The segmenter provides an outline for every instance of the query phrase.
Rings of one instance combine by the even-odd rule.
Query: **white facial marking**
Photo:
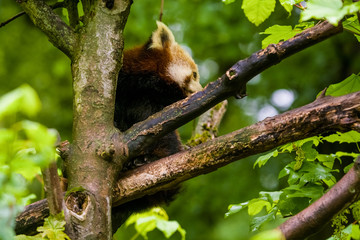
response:
[[[181,86],[183,86],[185,79],[192,74],[192,70],[190,67],[190,66],[175,64],[170,64],[168,67],[167,71],[171,78]]]
[[[189,85],[188,86],[189,91],[192,93],[200,91],[203,89],[200,83],[196,81],[192,81],[194,80],[190,81]]]

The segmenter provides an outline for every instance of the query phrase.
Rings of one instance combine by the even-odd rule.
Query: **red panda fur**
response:
[[[115,126],[124,132],[135,123],[144,120],[151,115],[163,109],[164,107],[184,98],[193,93],[202,89],[199,80],[199,75],[197,66],[188,53],[183,50],[175,40],[173,35],[169,28],[161,22],[157,22],[158,28],[153,32],[151,37],[147,43],[141,46],[124,52],[123,62],[123,66],[119,74],[117,86],[114,122]],[[130,161],[125,170],[172,154],[182,150],[181,143],[177,133],[173,132],[165,136],[140,157]]]
[[[134,123],[144,120],[151,115],[163,109],[164,107],[184,98],[193,93],[202,89],[199,80],[198,68],[192,58],[176,42],[172,33],[167,26],[160,22],[157,22],[158,29],[153,32],[151,37],[147,43],[142,46],[124,52],[123,62],[123,66],[119,74],[117,85],[114,121],[114,125],[123,132],[131,127]],[[163,137],[140,156],[130,160],[123,168],[123,172],[175,153],[182,150],[181,141],[176,131],[170,133]],[[179,191],[179,187],[170,190],[162,191],[151,196],[147,196],[130,202],[113,209],[113,223],[121,224],[132,212],[136,212],[163,203],[167,203],[171,201],[175,194]],[[117,229],[117,225],[114,225],[114,229]],[[116,211],[119,215],[115,214]]]

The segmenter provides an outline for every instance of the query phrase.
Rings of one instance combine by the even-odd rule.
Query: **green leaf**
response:
[[[227,5],[232,3],[236,1],[237,0],[223,0],[221,1]]]
[[[301,31],[295,29],[295,30],[290,26],[286,26],[274,25],[264,30],[266,31],[259,33],[262,34],[266,34],[270,35],[266,37],[262,42],[262,48],[264,48],[268,46],[270,44],[276,44],[280,42],[280,41],[284,41],[289,39],[293,37],[298,33]]]
[[[38,113],[41,107],[41,103],[37,94],[33,88],[26,84],[24,84],[18,88],[4,95],[0,99],[0,122],[4,118],[15,113],[20,112],[30,117]]]
[[[284,192],[280,191],[276,191],[270,192],[261,191],[259,194],[260,198],[265,198],[271,203],[269,204],[273,204],[279,201],[280,197],[280,195]]]
[[[325,140],[328,142],[335,143],[333,142],[346,143],[355,143],[360,142],[360,133],[355,131],[351,131],[344,133],[338,132],[334,134],[330,135],[326,137],[323,137],[323,140]]]
[[[356,37],[359,37],[360,33],[360,23],[359,23],[357,15],[354,16],[349,18],[343,21],[343,28],[346,30],[351,32],[355,34]]]
[[[296,3],[295,0],[281,0],[279,1],[280,3],[289,14],[290,15],[293,8],[293,5]]]
[[[280,229],[276,228],[278,229],[274,229],[266,231],[259,233],[252,237],[251,238],[250,240],[280,240],[285,239],[285,235],[284,237]]]
[[[129,227],[128,226],[135,223],[135,229],[144,239],[148,239],[147,234],[157,228],[159,230],[163,233],[166,238],[170,238],[177,230],[183,239],[185,239],[186,231],[182,228],[178,222],[174,221],[169,221],[166,213],[164,209],[158,207],[150,210],[146,212],[134,214],[125,222],[125,226]]]
[[[355,3],[348,5],[343,6],[343,2],[340,0],[311,0],[307,2],[307,9],[302,12],[301,16],[301,20],[304,21],[308,20],[312,18],[318,19],[322,19],[324,18],[332,24],[337,25],[338,23],[345,15],[357,12],[360,8],[360,3]]]
[[[228,212],[225,213],[225,218],[229,217],[229,216],[239,212],[240,211],[248,206],[249,202],[243,202],[245,203],[236,204],[232,204],[228,206]]]
[[[249,20],[251,22],[258,26],[266,20],[274,10],[275,9],[276,1],[274,0],[243,0],[242,7],[246,16]]]
[[[318,161],[322,163],[322,164],[330,169],[333,169],[334,162],[336,158],[336,155],[334,154],[326,155],[328,154],[318,154],[316,158],[317,158]]]
[[[255,231],[259,230],[260,227],[266,223],[275,219],[276,217],[276,212],[278,211],[272,211],[268,214],[263,216],[255,217],[252,219],[251,220],[250,225],[250,229],[251,231]]]
[[[45,218],[44,226],[38,227],[37,230],[42,238],[52,240],[70,240],[70,239],[64,232],[66,223],[64,219],[64,213],[62,212],[55,216],[51,216],[47,218]]]
[[[266,164],[268,160],[272,157],[274,157],[278,156],[278,151],[276,150],[273,151],[259,157],[258,158],[255,162],[253,167],[255,168],[257,164],[259,167],[259,168]]]
[[[332,96],[337,97],[335,96],[340,96],[355,92],[360,91],[360,76],[355,74],[353,74],[347,78],[339,83],[330,85],[327,89],[326,91],[326,95],[329,96],[329,95]],[[320,92],[318,95],[319,96]]]
[[[360,232],[359,225],[357,224],[351,224],[351,235],[352,239],[360,239]]]
[[[263,199],[257,198],[259,199],[254,199],[249,202],[248,207],[248,214],[251,216],[253,216],[261,212],[261,210],[265,207],[268,213],[271,208],[271,204],[267,201]]]

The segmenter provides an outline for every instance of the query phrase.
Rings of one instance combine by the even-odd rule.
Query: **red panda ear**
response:
[[[169,47],[176,43],[175,40],[174,36],[171,31],[164,23],[158,21],[156,22],[158,27],[152,34],[151,38],[151,42],[149,46],[149,48],[152,48],[161,50]]]

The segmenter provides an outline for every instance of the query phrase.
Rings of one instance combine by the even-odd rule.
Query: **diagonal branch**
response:
[[[52,44],[63,52],[71,59],[73,54],[73,51],[76,39],[76,35],[72,29],[72,28],[67,25],[58,15],[53,12],[52,8],[48,5],[42,0],[28,0],[24,1],[20,0],[16,2],[18,2],[34,24],[42,31],[48,36],[49,40]]]
[[[213,171],[232,162],[254,154],[264,152],[289,142],[298,140],[330,131],[347,131],[353,129],[360,131],[360,92],[350,94],[339,97],[323,97],[318,99],[312,103],[277,116],[269,118],[257,123],[234,132],[217,138],[190,149],[148,164],[141,167],[125,173],[118,179],[113,195],[113,206],[119,205],[144,196],[153,194],[161,190],[169,189],[181,182],[199,175]],[[39,210],[33,211],[31,206],[17,218],[16,233],[22,233],[22,229],[28,231],[27,227],[22,225],[24,219],[31,219],[28,224],[36,225],[47,216],[38,215],[39,211],[45,212],[47,205],[37,203],[33,205]]]
[[[290,218],[279,227],[287,240],[304,239],[318,230],[333,218],[332,217],[355,201],[359,199],[360,195],[360,157],[358,157],[352,169],[347,174],[343,176],[341,180],[330,189],[330,190],[314,203],[296,215]]]
[[[173,131],[185,123],[198,116],[214,105],[231,96],[235,96],[239,98],[246,96],[246,83],[259,73],[288,57],[319,42],[324,40],[342,31],[342,26],[335,27],[327,22],[324,22],[312,28],[308,29],[297,35],[293,38],[275,45],[270,45],[266,48],[255,53],[246,59],[239,61],[233,66],[222,76],[218,80],[207,85],[203,91],[196,93],[185,99],[169,106],[162,111],[153,115],[146,120],[136,124],[125,132],[124,139],[128,147],[130,158],[139,154],[151,144],[169,132]]]
[[[268,151],[283,144],[313,136],[330,131],[344,131],[355,130],[360,131],[360,92],[350,94],[339,97],[325,97],[319,98],[312,103],[277,116],[269,118],[252,125],[199,145],[193,148],[162,159],[125,173],[118,181],[114,199],[114,205],[118,205],[131,200],[139,198],[145,195],[151,195],[161,190],[168,189],[179,183],[199,175],[213,171],[236,160],[252,155]]]

